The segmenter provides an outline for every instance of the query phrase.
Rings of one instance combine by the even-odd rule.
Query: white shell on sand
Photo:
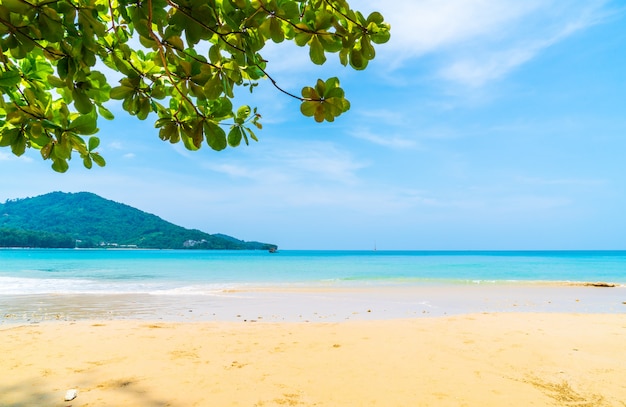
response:
[[[75,389],[69,389],[71,390],[67,390],[65,396],[64,400],[66,401],[70,401],[76,398],[78,393],[79,392]]]

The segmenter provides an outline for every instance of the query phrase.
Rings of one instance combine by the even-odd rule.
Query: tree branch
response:
[[[182,97],[192,106],[196,114],[201,117],[205,117],[198,109],[194,103],[190,100],[188,96],[179,89],[171,74],[167,65],[167,62],[163,48],[163,44],[158,36],[154,32],[152,29],[152,21],[153,17],[152,8],[152,0],[148,0],[148,25],[150,32],[151,37],[157,44],[160,57],[163,64],[163,67],[172,85],[176,90],[179,94]]]

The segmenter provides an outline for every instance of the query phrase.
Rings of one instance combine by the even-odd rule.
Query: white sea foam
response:
[[[194,285],[187,285],[175,287],[164,287],[152,290],[146,293],[153,295],[166,295],[177,296],[181,295],[190,296],[216,295],[220,295],[227,291],[237,289],[237,287],[233,285],[219,284],[198,284]]]
[[[236,289],[233,285],[217,284],[174,285],[166,282],[113,281],[82,279],[51,279],[11,277],[0,277],[0,295],[26,295],[49,294],[139,294],[162,295],[218,295],[226,290]]]

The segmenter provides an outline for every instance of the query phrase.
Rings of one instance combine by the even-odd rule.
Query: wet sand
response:
[[[0,405],[7,406],[266,406],[580,406],[623,406],[626,399],[626,314],[514,313],[510,312],[409,319],[309,323],[299,322],[151,322],[138,320],[84,321],[72,322],[62,321],[0,326]],[[67,389],[78,389],[78,397],[74,401],[63,402]]]
[[[259,320],[281,322],[326,322],[418,318],[488,312],[579,313],[626,313],[626,286],[594,286],[587,283],[543,283],[517,284],[479,284],[457,285],[434,284],[356,287],[249,287],[245,289],[226,290],[209,295],[90,294],[0,295],[0,325],[58,320],[91,320],[136,319],[178,322],[239,321]]]

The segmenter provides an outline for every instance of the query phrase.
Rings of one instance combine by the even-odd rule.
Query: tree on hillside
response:
[[[39,149],[44,160],[51,159],[54,171],[65,172],[73,152],[78,153],[86,168],[106,163],[98,153],[97,118],[114,119],[106,104],[110,99],[121,100],[124,111],[142,120],[152,116],[160,138],[173,143],[181,142],[190,150],[198,150],[204,141],[216,151],[258,139],[251,127],[261,128],[259,112],[249,106],[233,107],[235,89],[246,88],[252,92],[260,79],[267,79],[281,92],[300,100],[300,111],[318,122],[332,121],[351,107],[337,78],[319,79],[311,86],[304,86],[299,96],[281,88],[269,72],[270,64],[260,53],[268,41],[279,43],[289,39],[300,46],[308,46],[310,59],[315,64],[324,64],[327,53],[337,53],[341,63],[362,71],[375,56],[374,44],[381,44],[390,40],[389,26],[378,11],[366,16],[352,9],[345,0],[1,0],[0,5],[0,146],[9,147],[18,157],[28,148]],[[110,84],[106,69],[118,72],[123,78],[116,84]]]

